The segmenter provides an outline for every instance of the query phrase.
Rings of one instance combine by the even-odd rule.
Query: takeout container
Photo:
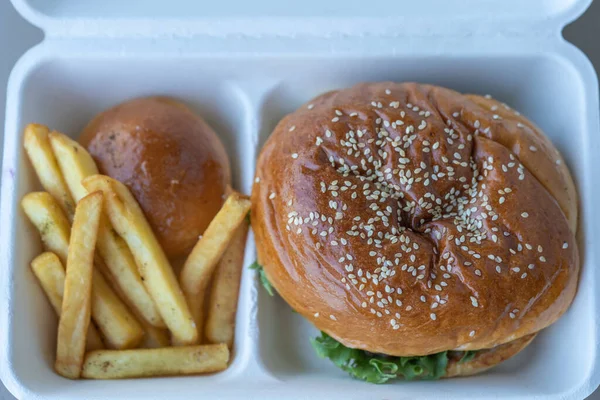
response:
[[[168,398],[323,399],[476,399],[499,398],[580,399],[591,393],[600,383],[598,364],[598,322],[600,249],[600,168],[594,158],[600,153],[597,77],[585,56],[561,37],[561,29],[585,10],[592,0],[423,0],[412,2],[381,0],[232,1],[152,0],[137,2],[114,0],[12,0],[23,17],[44,30],[47,39],[24,55],[14,68],[8,87],[2,184],[0,240],[0,336],[2,381],[16,397],[26,399],[163,399]],[[330,89],[346,87],[360,81],[425,81],[469,93],[490,94],[516,108],[540,126],[563,153],[575,178],[580,196],[581,216],[578,238],[583,264],[578,294],[571,308],[555,325],[543,331],[524,353],[481,376],[432,382],[396,382],[377,386],[353,380],[313,352],[308,339],[318,333],[278,297],[270,298],[260,287],[252,271],[244,268],[238,312],[234,353],[230,368],[215,375],[112,381],[69,381],[53,372],[57,319],[29,268],[29,262],[42,250],[38,236],[18,207],[23,194],[40,188],[22,148],[22,130],[28,122],[44,123],[75,138],[91,116],[116,103],[136,96],[163,94],[182,99],[207,120],[223,140],[233,164],[234,183],[238,190],[250,193],[257,151],[280,119],[313,96]],[[254,240],[249,237],[244,265],[255,260]]]

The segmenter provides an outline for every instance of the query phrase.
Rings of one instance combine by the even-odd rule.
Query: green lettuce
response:
[[[445,375],[448,362],[448,355],[446,351],[426,356],[402,357],[388,356],[370,353],[362,350],[348,348],[322,331],[320,336],[311,340],[313,346],[320,358],[328,358],[338,367],[356,378],[372,383],[381,384],[391,379],[402,378],[406,380],[420,379],[425,380],[433,380],[438,379]]]
[[[477,353],[477,351],[465,351],[463,355],[459,361],[459,363],[462,363],[470,361],[474,358]]]
[[[249,268],[257,271],[259,278],[260,281],[265,290],[267,291],[270,296],[273,296],[275,291],[274,287],[272,286],[267,277],[262,265],[256,261],[252,264],[251,264]]]

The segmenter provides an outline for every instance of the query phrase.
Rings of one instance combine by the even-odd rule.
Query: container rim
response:
[[[462,34],[477,32],[481,25],[493,31],[524,36],[551,30],[559,30],[582,14],[593,0],[495,0],[476,2],[461,0],[448,0],[432,8],[432,0],[425,0],[408,4],[386,0],[372,0],[377,3],[365,11],[364,4],[358,0],[332,0],[323,4],[317,0],[306,0],[307,5],[269,0],[260,0],[252,3],[252,7],[239,3],[235,9],[228,1],[210,3],[175,0],[168,2],[150,0],[144,8],[114,0],[103,1],[93,0],[82,2],[75,0],[11,0],[12,4],[25,19],[45,32],[47,36],[74,37],[88,36],[103,37],[120,37],[124,36],[151,37],[168,35],[174,37],[213,36],[309,36],[352,35],[361,36],[366,34],[415,36],[436,34],[445,35],[451,32]],[[387,15],[378,15],[376,9],[386,9]],[[319,5],[318,12],[311,11],[310,5]]]

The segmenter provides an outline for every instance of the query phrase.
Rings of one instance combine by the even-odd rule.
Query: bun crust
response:
[[[230,170],[228,157],[222,144],[213,130],[198,116],[181,103],[165,97],[149,97],[131,100],[107,110],[95,117],[84,130],[80,140],[94,158],[101,173],[108,175],[126,184],[137,199],[168,257],[173,258],[186,256],[221,207],[226,189],[230,184]]]
[[[575,294],[579,269],[579,257],[574,235],[577,221],[577,197],[569,171],[557,150],[537,127],[501,102],[429,85],[384,82],[360,84],[352,88],[323,94],[284,118],[277,126],[260,154],[252,197],[252,222],[259,258],[271,283],[291,306],[320,329],[349,347],[396,356],[424,355],[447,350],[485,350],[533,334],[553,323],[569,306]]]

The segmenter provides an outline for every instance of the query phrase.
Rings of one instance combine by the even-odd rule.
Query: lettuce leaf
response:
[[[478,351],[465,351],[463,355],[459,361],[459,363],[462,363],[470,361],[474,358],[477,352]]]
[[[402,378],[406,380],[420,379],[425,380],[433,380],[438,379],[445,375],[448,362],[447,352],[442,352],[426,356],[404,357],[389,356],[370,353],[362,350],[349,348],[343,345],[322,331],[320,336],[310,340],[320,358],[328,358],[338,367],[356,378],[372,383],[381,384],[391,379]]]
[[[263,266],[256,261],[252,264],[251,264],[249,268],[257,271],[259,278],[260,281],[265,290],[267,291],[270,296],[273,296],[275,292],[274,288],[269,281],[264,271]]]

